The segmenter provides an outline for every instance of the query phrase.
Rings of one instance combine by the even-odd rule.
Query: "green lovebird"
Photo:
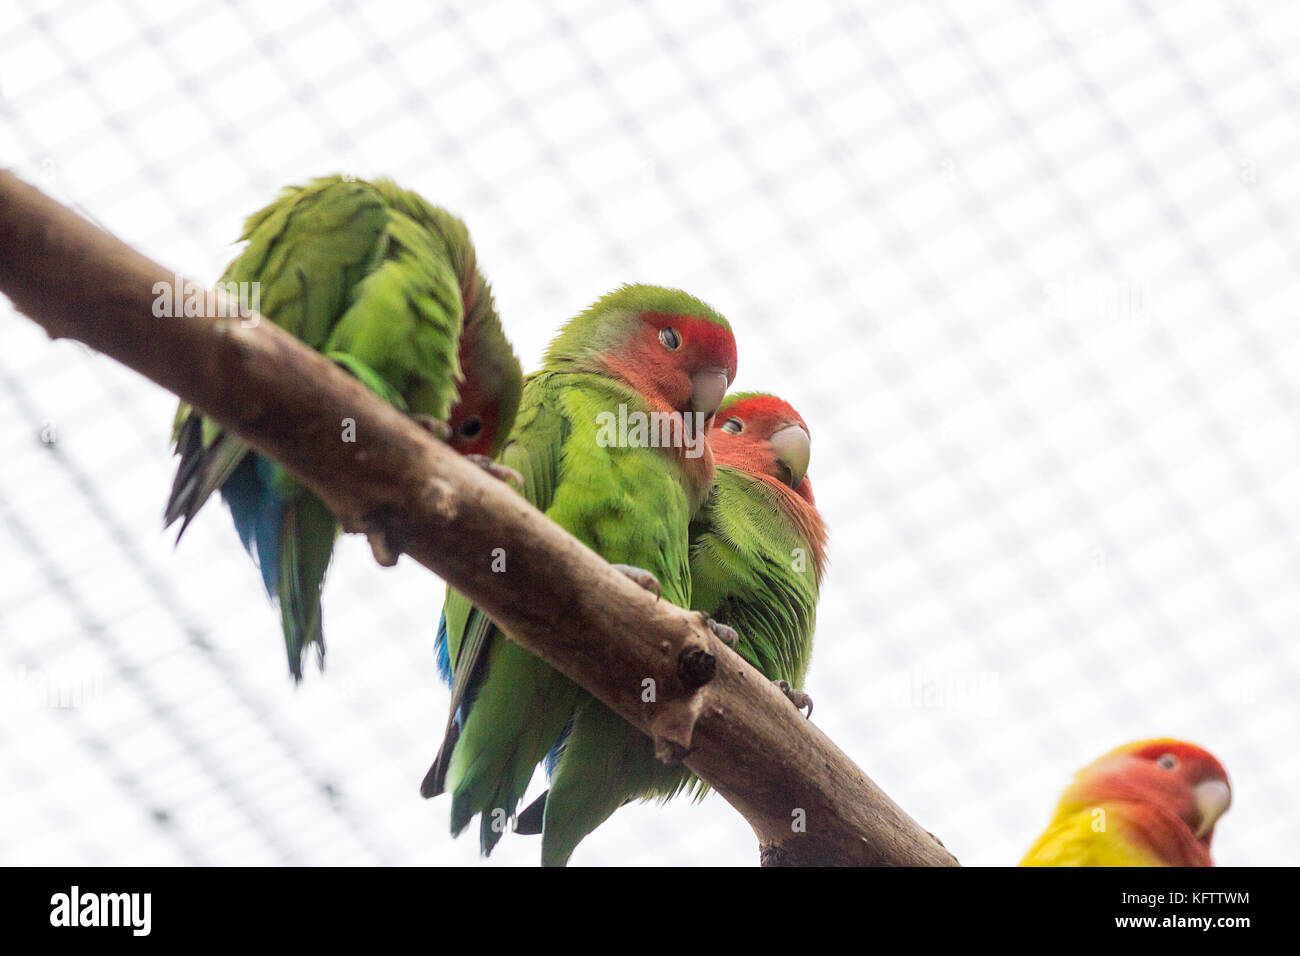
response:
[[[826,529],[815,503],[807,473],[810,456],[810,432],[800,415],[783,400],[760,392],[729,394],[717,411],[708,435],[717,471],[711,493],[690,526],[691,609],[704,611],[717,623],[737,631],[736,651],[775,683],[797,707],[812,707],[811,699],[801,690],[811,652],[819,590],[825,566]],[[541,833],[551,795],[549,790],[519,815],[516,832]],[[699,780],[682,772],[679,784],[701,798],[707,789]],[[547,764],[552,767],[568,742],[559,745]]]
[[[521,368],[505,336],[463,222],[386,179],[367,182],[336,175],[284,190],[275,201],[248,219],[241,239],[248,243],[221,278],[226,289],[251,288],[261,314],[344,368],[384,399],[416,418],[460,451],[488,464],[511,430],[522,390]],[[340,526],[324,504],[280,467],[183,402],[175,417],[173,440],[180,461],[165,513],[165,526],[182,519],[181,534],[214,491],[220,489],[242,541],[259,565],[267,592],[279,604],[290,671],[300,681],[305,647],[313,644],[324,661],[320,594]],[[340,442],[350,441],[346,421],[340,424]]]
[[[736,347],[729,323],[711,307],[681,291],[631,284],[605,296],[568,323],[549,346],[542,369],[526,378],[519,416],[499,461],[522,475],[525,497],[585,544],[644,584],[653,576],[664,600],[690,607],[689,525],[711,489],[714,471],[706,429],[736,372]],[[451,829],[458,834],[479,814],[481,849],[488,854],[513,816],[537,765],[555,748],[553,781],[543,823],[543,863],[564,864],[577,842],[630,798],[670,794],[680,788],[684,770],[655,760],[651,741],[562,675],[497,632],[489,620],[454,591],[449,591],[438,641],[441,666],[452,682],[451,712],[443,745],[420,790],[427,797],[452,792]]]

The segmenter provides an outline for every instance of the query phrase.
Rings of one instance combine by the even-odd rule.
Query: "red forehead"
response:
[[[1227,780],[1226,771],[1218,760],[1207,751],[1195,745],[1175,740],[1153,740],[1145,743],[1131,752],[1133,756],[1143,759],[1155,761],[1165,754],[1171,754],[1178,759],[1179,763],[1200,779],[1213,778]]]
[[[794,408],[784,401],[774,396],[766,395],[757,395],[740,398],[729,403],[724,403],[716,421],[720,422],[733,416],[751,425],[764,424],[774,425],[794,422],[808,431],[806,423]]]
[[[729,381],[734,379],[737,368],[737,352],[735,340],[731,331],[723,325],[696,316],[658,312],[645,312],[642,318],[657,329],[671,326],[681,334],[685,347],[712,364],[727,370]]]

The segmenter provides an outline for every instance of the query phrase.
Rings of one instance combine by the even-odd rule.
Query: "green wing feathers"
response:
[[[340,529],[331,512],[313,495],[304,492],[285,506],[284,513],[277,597],[281,612],[283,632],[292,673],[297,681],[302,679],[302,659],[308,647],[315,647],[319,664],[323,666],[325,647],[321,624],[321,587],[332,556],[333,545]]]
[[[778,491],[762,480],[732,467],[718,466],[712,496],[692,528],[691,566],[694,594],[691,606],[736,629],[741,640],[736,650],[769,679],[789,681],[794,687],[802,687],[811,654],[821,573],[812,555],[814,547],[801,536],[798,526],[784,514]]]
[[[323,352],[342,354],[374,371],[390,388],[402,396],[410,411],[444,420],[458,397],[457,383],[462,377],[457,350],[464,316],[460,282],[439,229],[444,217],[416,198],[386,183],[406,200],[388,207],[375,265],[352,289],[351,301],[331,331]],[[424,214],[422,219],[412,218],[404,209]]]
[[[440,792],[442,782],[452,794],[452,830],[458,832],[480,813],[481,847],[488,853],[500,837],[505,820],[513,816],[536,767],[568,731],[557,766],[546,813],[557,822],[545,825],[543,857],[554,862],[566,861],[575,844],[631,796],[676,792],[687,775],[679,768],[661,768],[644,736],[552,668],[490,629],[481,641],[468,639],[479,611],[470,612],[467,626],[458,628],[460,596],[452,594],[448,603],[448,648],[456,677],[473,670],[476,682],[464,697],[453,697],[452,718],[467,702],[459,727],[451,727],[438,762],[446,765],[445,781],[426,781],[428,792]],[[691,507],[684,484],[670,459],[653,449],[603,446],[597,439],[598,413],[625,403],[636,409],[640,399],[627,388],[598,375],[545,371],[528,377],[514,434],[500,459],[523,475],[523,493],[553,520],[610,561],[646,568],[660,580],[663,598],[686,607],[690,597],[688,534]]]
[[[445,741],[421,789],[427,797],[450,789],[452,796],[452,831],[459,834],[476,814],[481,814],[480,843],[486,854],[502,836],[504,820],[513,816],[536,766],[561,734],[579,692],[575,684],[501,636],[497,628],[459,593],[449,588],[446,605],[447,647],[453,671],[452,701]],[[523,476],[522,494],[543,512],[550,508],[559,479],[564,446],[569,435],[569,422],[557,409],[557,383],[549,373],[538,373],[525,380],[521,412],[500,460]]]
[[[384,400],[412,414],[447,420],[458,400],[465,375],[460,348],[468,310],[472,312],[503,356],[486,374],[499,378],[484,386],[508,396],[504,417],[512,419],[518,402],[519,368],[501,329],[464,223],[388,180],[364,181],[336,175],[286,189],[269,205],[248,218],[241,240],[246,244],[221,277],[223,282],[255,283],[257,307],[268,319],[336,362]],[[242,441],[182,402],[173,426],[173,441],[181,459],[165,513],[166,524],[183,519],[182,530],[217,489],[221,489],[244,542],[260,563],[267,589],[280,606],[290,669],[299,678],[303,651],[313,644],[322,652],[320,593],[339,528],[327,509],[280,468],[253,455]]]

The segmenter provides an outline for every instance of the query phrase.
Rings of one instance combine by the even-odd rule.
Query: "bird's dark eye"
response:
[[[681,344],[681,338],[677,331],[671,327],[665,327],[659,331],[659,338],[662,344],[669,350],[677,350]]]
[[[1178,760],[1173,754],[1167,753],[1160,756],[1156,762],[1159,766],[1167,770],[1172,771],[1178,767]]]
[[[459,431],[461,436],[467,438],[473,438],[478,436],[482,430],[482,424],[481,419],[477,416],[472,416],[464,421],[461,425]]]
[[[744,425],[743,421],[735,417],[731,417],[724,421],[721,427],[725,431],[732,434],[740,434],[744,429]]]

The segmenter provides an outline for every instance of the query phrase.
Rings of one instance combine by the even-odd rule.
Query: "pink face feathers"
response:
[[[762,394],[742,394],[723,403],[710,434],[716,462],[755,474],[765,475],[784,484],[810,504],[814,501],[810,482],[806,476],[810,453],[810,436],[806,423],[793,407],[775,396]]]
[[[736,373],[737,361],[735,339],[728,328],[703,318],[656,312],[644,312],[629,340],[603,359],[608,370],[631,386],[654,406],[670,411],[703,415],[706,424],[715,412]]]
[[[807,476],[810,457],[810,436],[806,423],[793,407],[779,398],[762,393],[741,393],[722,402],[709,434],[716,464],[745,472],[762,480],[777,493],[786,517],[797,525],[801,536],[810,546],[819,575],[825,563],[826,529],[815,503],[810,481]]]
[[[1225,769],[1213,755],[1194,745],[1168,738],[1138,742],[1112,751],[1078,773],[1074,784],[1066,791],[1066,799],[1080,805],[1123,804],[1133,808],[1149,836],[1150,848],[1163,859],[1188,859],[1203,851],[1206,859],[1216,823],[1231,803],[1231,790]]]

